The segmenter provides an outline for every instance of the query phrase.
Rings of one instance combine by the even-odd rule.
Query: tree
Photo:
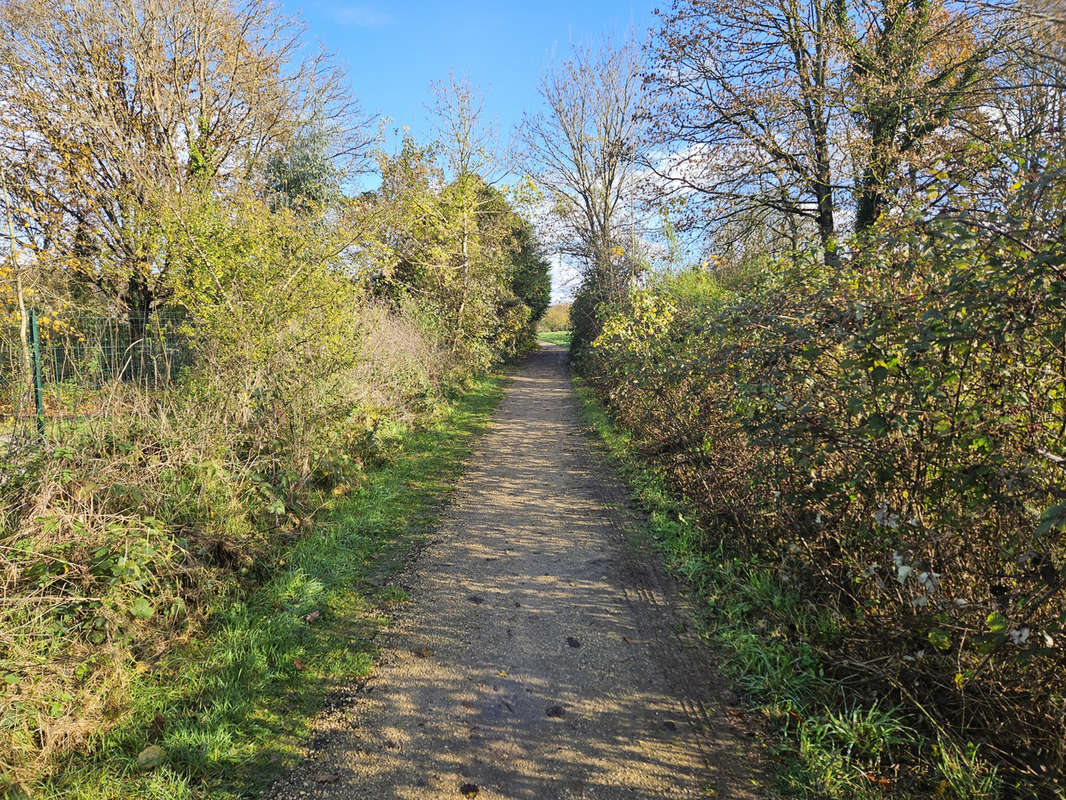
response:
[[[503,354],[517,351],[541,312],[549,288],[547,264],[541,257],[531,227],[514,209],[503,194],[477,174],[458,175],[449,181],[439,159],[443,145],[421,146],[408,136],[395,157],[381,156],[382,186],[372,199],[377,227],[374,233],[383,266],[373,283],[378,294],[397,304],[412,300],[430,312],[427,316],[440,322],[436,334],[463,362],[486,365]]]
[[[877,0],[856,4],[857,12],[849,15],[843,2],[836,4],[835,12],[842,52],[849,65],[848,105],[860,126],[862,142],[853,156],[862,164],[857,180],[856,231],[867,230],[887,207],[899,181],[901,166],[917,167],[923,146],[936,132],[949,124],[957,113],[972,112],[986,99],[977,92],[986,73],[987,47],[977,43],[974,22],[961,7],[952,8],[943,0]],[[944,160],[944,148],[938,148],[927,160]]]
[[[792,237],[803,228],[802,219],[813,222],[826,264],[839,264],[840,204],[850,193],[855,197],[856,230],[866,230],[897,198],[900,188],[955,157],[951,151],[966,139],[958,134],[965,117],[980,117],[988,52],[994,36],[981,37],[971,11],[945,0],[739,0],[676,0],[659,33],[650,80],[661,96],[653,114],[659,149],[667,154],[650,166],[665,179],[666,193],[693,197],[697,224],[717,226],[735,218],[781,220],[780,230]]]
[[[446,276],[450,294],[455,296],[454,311],[458,332],[452,347],[460,347],[474,330],[481,328],[480,312],[474,306],[483,307],[488,298],[480,295],[486,286],[498,285],[499,281],[490,273],[503,265],[493,262],[494,243],[482,241],[485,235],[493,236],[487,224],[497,197],[486,189],[491,185],[486,176],[496,163],[493,152],[493,134],[483,117],[483,102],[477,89],[467,80],[450,75],[448,81],[431,85],[434,96],[430,109],[437,130],[436,151],[442,160],[441,173],[449,182],[439,196],[441,211],[446,221],[443,230],[445,237],[453,239],[454,252],[445,256],[441,265],[454,271]]]
[[[812,219],[827,263],[836,263],[838,185],[834,173],[845,159],[843,130],[847,121],[840,99],[845,74],[833,48],[835,0],[675,0],[669,13],[663,14],[648,82],[659,96],[650,114],[660,159],[648,165],[664,180],[667,191],[694,197],[709,226],[754,209],[770,210],[790,217]]]
[[[20,361],[21,371],[18,382],[19,388],[14,407],[21,408],[25,402],[23,397],[29,390],[32,366],[29,342],[29,318],[27,308],[25,287],[22,273],[23,268],[17,251],[10,197],[8,190],[6,173],[0,166],[0,190],[6,214],[6,224],[8,236],[7,261],[7,270],[11,284],[12,294],[11,298],[17,307],[19,324]]]
[[[623,218],[636,191],[636,174],[644,141],[648,100],[642,84],[643,59],[640,47],[632,39],[619,46],[605,45],[601,50],[577,46],[569,59],[558,64],[543,79],[539,90],[547,112],[524,117],[521,134],[529,173],[551,201],[551,214],[559,225],[559,248],[582,264],[584,290],[590,302],[575,305],[576,347],[595,331],[594,309],[599,303],[623,298],[629,283],[632,261],[624,258],[619,236]],[[576,317],[581,307],[588,311],[581,320]]]
[[[320,129],[309,129],[296,135],[283,151],[272,154],[266,162],[266,190],[269,201],[274,208],[312,209],[333,206],[343,198],[342,182],[344,178],[344,171],[335,162],[328,148],[325,132]]]
[[[519,302],[529,307],[530,323],[534,325],[543,318],[548,309],[551,293],[551,285],[549,265],[544,256],[532,224],[514,213],[513,227],[517,250],[512,258],[513,270],[511,281],[511,290]]]
[[[429,109],[436,131],[436,139],[443,161],[444,170],[454,179],[479,174],[491,183],[495,182],[493,172],[500,167],[494,127],[484,118],[484,104],[478,88],[467,79],[450,74],[448,80],[430,84],[433,97]]]
[[[262,174],[263,161],[292,138],[296,126],[311,117],[336,119],[347,111],[348,101],[336,73],[325,59],[296,60],[303,45],[301,29],[265,0],[237,4],[223,0],[159,2],[155,0],[9,0],[0,11],[0,104],[5,110],[0,137],[10,157],[12,207],[18,231],[43,268],[71,270],[86,278],[105,297],[122,302],[130,319],[131,341],[140,340],[146,315],[167,292],[171,263],[166,236],[157,222],[161,206],[196,192],[233,187]]]

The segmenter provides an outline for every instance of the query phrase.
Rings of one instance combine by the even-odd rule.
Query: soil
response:
[[[626,503],[626,491],[603,454],[585,435],[562,347],[546,346],[521,363],[431,542],[397,580],[409,595],[384,639],[379,667],[370,679],[337,693],[315,722],[305,761],[274,785],[269,798],[390,799],[478,797],[487,800],[706,798],[768,798],[759,726],[738,706],[739,699],[717,675],[712,653],[692,635],[689,610],[642,535],[640,515]]]

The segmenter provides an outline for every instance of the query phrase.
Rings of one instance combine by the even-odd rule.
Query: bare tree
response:
[[[717,225],[738,214],[745,215],[755,208],[769,209],[784,216],[813,219],[827,263],[836,263],[837,205],[835,173],[846,160],[841,131],[848,119],[840,102],[846,69],[833,50],[834,0],[675,0],[657,37],[649,82],[659,96],[652,113],[659,157],[650,164],[675,194],[699,200],[704,225]]]
[[[607,44],[601,49],[577,46],[570,58],[557,64],[543,79],[539,90],[546,107],[545,113],[524,117],[521,135],[530,174],[552,202],[552,213],[560,225],[560,249],[583,264],[585,286],[595,286],[602,299],[615,298],[624,293],[628,278],[625,259],[619,255],[619,228],[634,194],[646,124],[647,97],[642,84],[642,50],[632,39],[617,47]]]
[[[795,232],[813,223],[827,264],[837,264],[842,202],[855,197],[855,230],[867,229],[885,210],[901,204],[903,189],[914,189],[938,164],[955,157],[951,149],[964,146],[965,136],[953,136],[964,117],[981,117],[986,99],[986,62],[996,36],[984,30],[967,4],[940,0],[675,0],[658,36],[650,81],[661,97],[653,113],[660,156],[651,166],[666,180],[665,191],[687,198],[699,225],[717,227],[735,215],[751,219],[753,210],[762,209],[774,219],[793,220],[784,227]]]
[[[497,153],[495,129],[485,117],[483,98],[478,88],[466,78],[450,74],[447,81],[434,82],[430,85],[433,96],[429,109],[436,129],[437,139],[448,170],[452,179],[476,174],[489,182],[500,165],[500,159]]]

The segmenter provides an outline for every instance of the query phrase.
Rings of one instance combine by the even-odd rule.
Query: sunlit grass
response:
[[[537,333],[539,340],[549,343],[569,348],[571,343],[571,337],[572,335],[570,331],[546,331]]]

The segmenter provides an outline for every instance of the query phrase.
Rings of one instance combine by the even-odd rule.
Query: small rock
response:
[[[545,716],[552,718],[561,718],[564,716],[565,712],[562,706],[558,705],[548,706],[545,712]]]
[[[140,752],[137,758],[137,766],[141,769],[152,769],[162,764],[166,757],[166,751],[161,747],[157,745],[150,745]]]
[[[478,595],[472,595],[467,598],[469,601],[479,605],[484,602],[484,598]]]
[[[566,641],[569,647],[574,648],[581,648],[581,642],[577,639],[573,637],[566,637]]]

